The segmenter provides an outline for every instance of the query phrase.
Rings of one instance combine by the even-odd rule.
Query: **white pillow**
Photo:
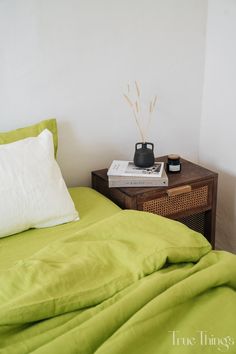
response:
[[[46,129],[36,137],[31,137],[8,144],[0,145],[0,237],[6,236],[26,230],[30,228],[40,228],[53,226],[75,220],[78,220],[78,213],[75,208],[62,176],[60,169],[54,157],[54,150],[52,133]]]

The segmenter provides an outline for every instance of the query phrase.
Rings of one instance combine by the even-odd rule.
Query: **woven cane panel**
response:
[[[187,226],[195,231],[199,232],[202,234],[204,234],[205,218],[205,214],[204,212],[202,213],[195,214],[179,219],[178,220]]]
[[[143,203],[143,210],[154,213],[164,216],[174,214],[191,209],[203,206],[207,206],[208,202],[208,185],[195,189],[190,192],[178,195],[172,196],[167,196],[147,201]]]

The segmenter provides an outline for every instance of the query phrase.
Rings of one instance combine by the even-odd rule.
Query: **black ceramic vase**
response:
[[[147,142],[143,143],[136,143],[135,146],[134,163],[137,167],[141,167],[144,168],[153,166],[155,161],[154,154],[154,144],[152,143]]]

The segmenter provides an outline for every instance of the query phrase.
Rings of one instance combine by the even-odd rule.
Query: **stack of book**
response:
[[[132,161],[128,161],[114,160],[111,165],[107,172],[108,178],[108,183],[109,187],[147,187],[164,186],[168,186],[168,178],[164,168],[164,162],[156,162],[152,167],[146,168],[142,168],[135,166]]]

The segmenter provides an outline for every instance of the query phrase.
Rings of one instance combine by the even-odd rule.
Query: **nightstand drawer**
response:
[[[141,202],[142,205],[139,205],[139,208],[144,211],[151,212],[159,215],[166,216],[173,216],[175,215],[179,217],[183,212],[186,216],[186,212],[189,210],[192,214],[194,210],[197,212],[209,209],[211,205],[212,184],[210,182],[203,185],[190,185],[182,186],[178,188],[168,189],[165,191],[165,195],[158,196],[155,198],[151,199]]]

